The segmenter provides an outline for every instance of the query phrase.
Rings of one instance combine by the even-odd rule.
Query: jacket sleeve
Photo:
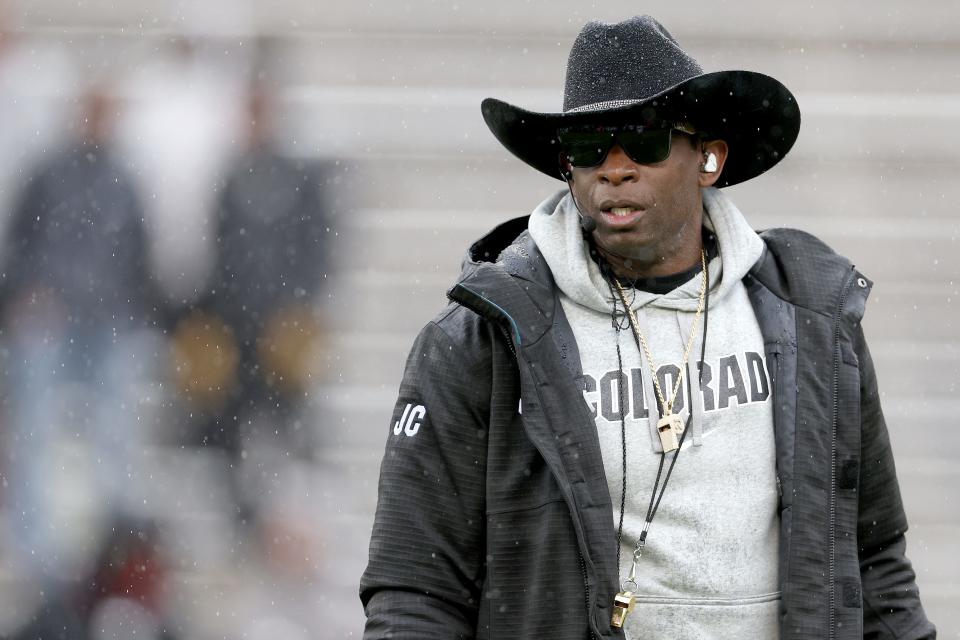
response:
[[[370,544],[369,564],[361,580],[360,594],[367,618],[364,639],[469,639],[475,636],[484,570],[485,477],[490,388],[489,347],[483,344],[483,331],[457,333],[456,341],[435,322],[421,331],[408,357],[397,403],[389,427],[379,483],[379,497]],[[469,313],[454,306],[448,313]]]
[[[925,615],[911,564],[905,555],[905,533],[907,526],[886,425],[880,405],[874,366],[861,329],[857,329],[857,352],[861,369],[860,397],[861,401],[861,454],[858,532],[863,608],[864,639],[931,639],[936,637],[936,631]]]

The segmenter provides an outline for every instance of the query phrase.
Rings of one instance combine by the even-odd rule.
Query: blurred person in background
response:
[[[3,494],[4,521],[14,541],[14,570],[27,582],[39,585],[44,598],[55,599],[61,584],[78,579],[89,566],[89,554],[99,547],[101,535],[126,507],[127,490],[137,479],[136,455],[143,443],[135,383],[148,358],[139,331],[152,325],[155,299],[150,273],[141,202],[125,165],[114,151],[111,131],[119,106],[108,86],[94,84],[77,99],[78,116],[70,128],[70,139],[30,175],[16,206],[5,246],[0,284],[6,429],[2,438],[3,465],[8,483]]]
[[[9,228],[11,211],[40,155],[53,149],[62,136],[66,117],[65,106],[77,90],[77,75],[68,59],[68,55],[59,44],[27,42],[17,30],[9,4],[0,0],[0,119],[8,125],[0,127],[0,203],[0,247]]]
[[[237,497],[242,519],[255,510],[258,502],[268,498],[278,474],[264,472],[263,466],[309,458],[313,446],[310,416],[304,416],[322,336],[317,304],[327,261],[327,221],[317,167],[308,162],[287,157],[275,145],[273,131],[273,99],[264,83],[253,83],[246,104],[246,149],[233,163],[220,192],[214,218],[216,222],[215,266],[208,292],[179,324],[174,339],[176,379],[190,411],[186,441],[197,445],[221,447],[233,456],[240,473]]]
[[[193,34],[180,34],[165,39],[150,58],[134,69],[124,81],[123,88],[131,103],[118,124],[118,141],[135,170],[134,174],[145,197],[145,215],[151,247],[152,271],[166,300],[173,307],[186,307],[200,296],[215,259],[213,211],[215,207],[217,182],[235,148],[244,90],[242,48],[229,58],[224,57],[221,50]],[[191,10],[177,6],[176,12]]]

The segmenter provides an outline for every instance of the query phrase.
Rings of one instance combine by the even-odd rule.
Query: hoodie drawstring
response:
[[[692,415],[691,424],[691,438],[694,446],[702,446],[704,412],[703,397],[699,384],[694,388],[692,380],[700,380],[699,371],[694,376],[693,363],[689,361],[686,364],[686,379],[690,384],[684,386],[684,390],[689,389],[687,406]],[[682,321],[683,312],[677,310],[676,315],[677,323],[682,342],[686,342],[689,337],[689,324]]]
[[[663,452],[662,446],[657,427],[659,416],[658,403],[651,371],[651,366],[643,349],[638,349],[641,361],[641,378],[643,382],[643,390],[645,402],[648,410],[648,424],[653,452],[658,454]],[[644,308],[635,310],[635,316],[641,332],[648,331]]]

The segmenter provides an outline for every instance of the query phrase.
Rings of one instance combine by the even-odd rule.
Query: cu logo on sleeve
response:
[[[423,405],[415,405],[408,403],[406,406],[400,419],[394,423],[393,433],[398,436],[402,433],[409,437],[416,435],[421,426],[421,421],[425,418],[426,410]]]

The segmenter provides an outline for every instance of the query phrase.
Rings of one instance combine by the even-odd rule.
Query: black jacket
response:
[[[370,545],[370,561],[361,583],[361,597],[368,618],[364,638],[530,638],[571,639],[624,637],[610,626],[612,600],[618,589],[615,530],[595,424],[583,399],[579,355],[548,267],[525,230],[526,217],[506,223],[472,246],[461,280],[448,293],[453,303],[421,332],[408,358],[381,468],[379,502]],[[781,638],[934,638],[936,632],[923,613],[911,565],[904,555],[905,519],[872,363],[859,323],[871,284],[845,259],[805,232],[779,229],[762,234],[767,249],[744,280],[763,334],[773,379],[777,474],[781,493]]]

